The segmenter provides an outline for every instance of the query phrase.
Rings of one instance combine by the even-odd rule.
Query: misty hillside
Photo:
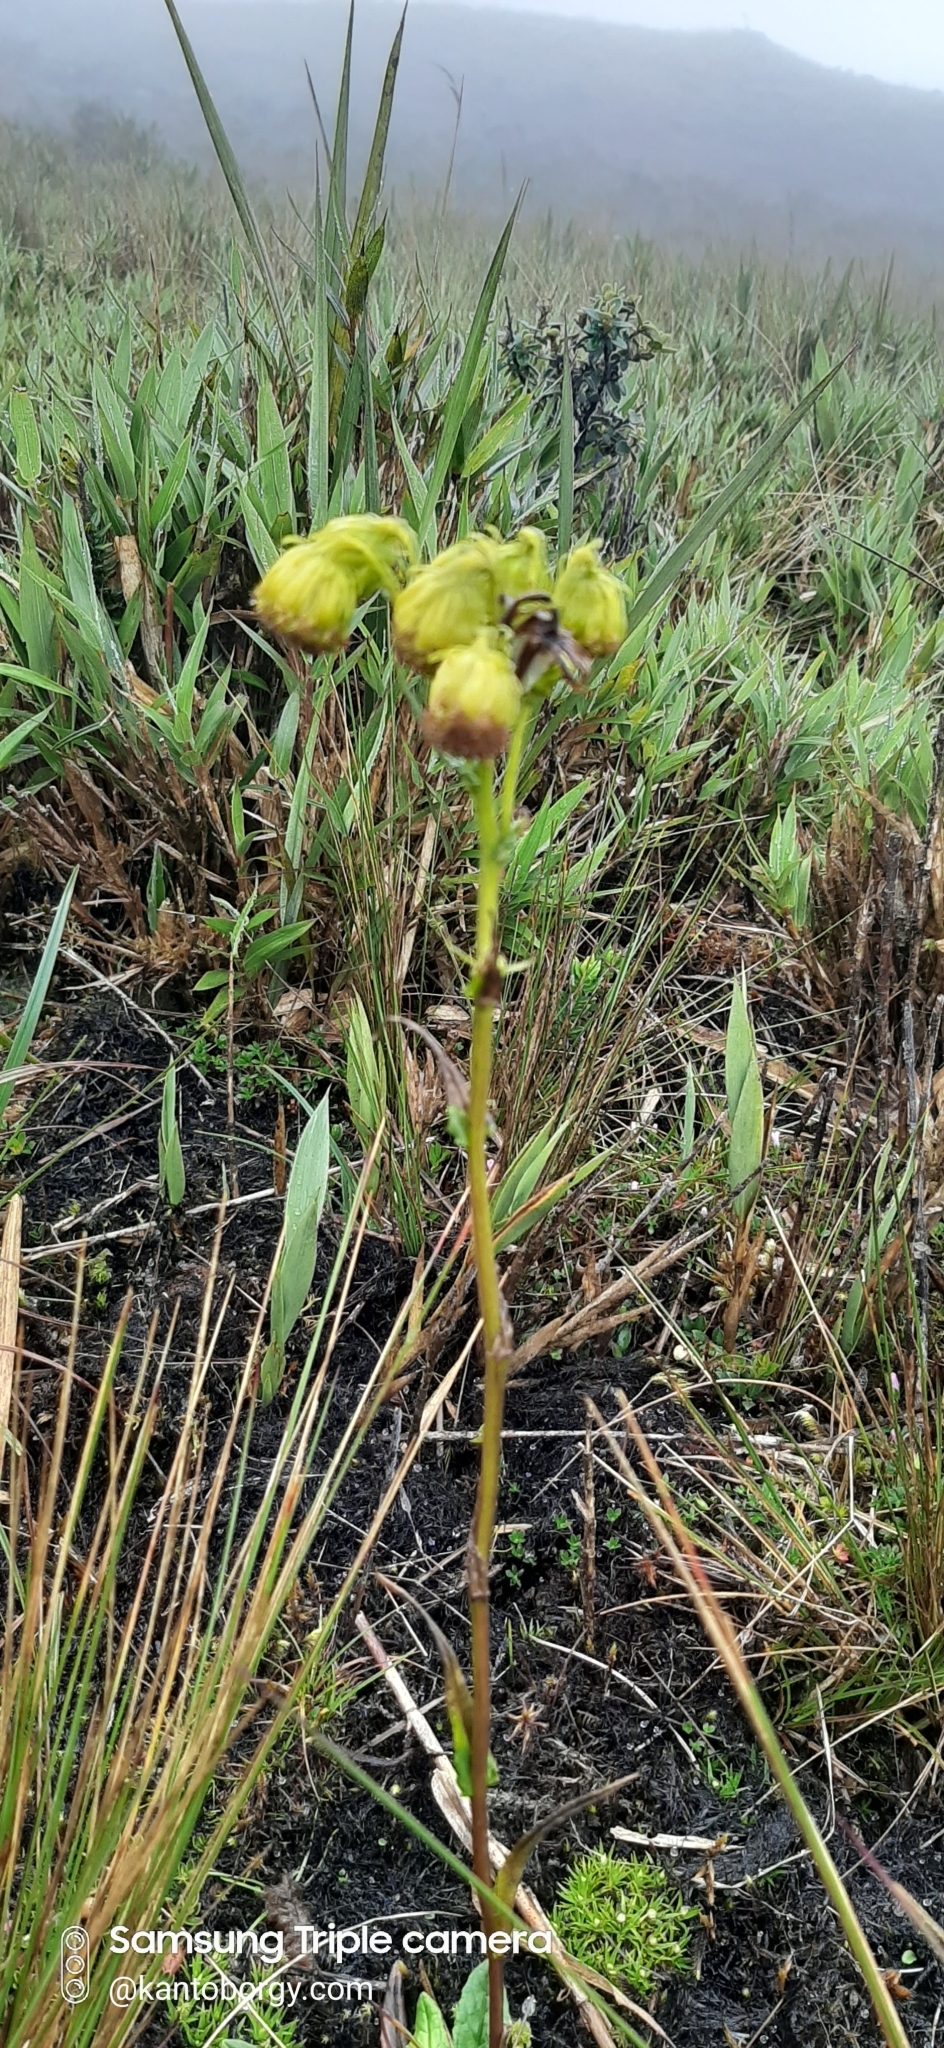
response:
[[[750,33],[673,33],[418,2],[409,11],[391,140],[389,183],[401,198],[441,187],[452,139],[456,107],[450,81],[465,84],[453,188],[457,202],[496,211],[527,178],[530,207],[688,244],[752,241],[772,253],[883,259],[893,251],[925,273],[944,270],[944,93],[924,93],[817,67]],[[205,161],[208,146],[163,0],[0,0],[0,115],[38,125],[79,126],[95,102],[158,129],[170,149]],[[344,30],[344,10],[336,4],[230,5],[182,0],[183,17],[241,160],[252,173],[303,191],[312,171],[316,130],[304,69],[307,58],[323,109],[330,119]],[[364,150],[397,11],[383,0],[363,0],[355,30],[354,141]]]

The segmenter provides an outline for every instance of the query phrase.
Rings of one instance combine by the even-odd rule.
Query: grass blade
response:
[[[569,552],[572,540],[574,504],[574,464],[575,460],[573,390],[569,341],[565,328],[564,337],[562,371],[557,548],[559,561]]]
[[[3,772],[19,756],[20,750],[28,736],[48,718],[50,706],[43,710],[30,716],[14,727],[0,740],[0,772]]]
[[[381,92],[380,101],[351,242],[352,257],[356,259],[366,245],[373,215],[380,193],[397,74],[400,58],[407,11],[405,6],[387,61]]]
[[[370,513],[379,513],[381,509],[379,475],[373,388],[371,375],[370,346],[366,318],[360,324],[358,335],[358,351],[360,355],[365,509]]]
[[[302,385],[290,338],[288,326],[271,262],[238,163],[184,27],[174,0],[164,0],[186,63],[207,128],[244,232],[257,262],[280,334],[286,358],[298,395],[302,398]]]
[[[619,1395],[622,1420],[631,1433],[640,1456],[660,1495],[659,1507],[645,1494],[615,1435],[592,1402],[587,1403],[596,1425],[602,1430],[626,1486],[668,1554],[695,1607],[706,1633],[717,1651],[744,1712],[842,1926],[848,1945],[859,1967],[888,2048],[908,2048],[908,2042],[891,1992],[875,1957],[835,1863],[800,1790],[750,1674],[726,1611],[712,1588],[627,1399]]]
[[[307,479],[310,523],[313,531],[326,522],[329,496],[329,333],[326,270],[326,251],[321,209],[320,181],[316,178],[313,230],[315,285],[309,401],[309,432],[307,462]]]
[[[163,1085],[161,1115],[158,1144],[159,1176],[162,1193],[171,1207],[179,1207],[186,1193],[186,1177],[176,1105],[176,1068],[172,1059],[167,1069]]]
[[[815,406],[818,399],[843,365],[837,364],[806,394],[764,441],[737,476],[718,495],[692,525],[688,532],[644,584],[630,610],[627,625],[627,643],[641,624],[669,592],[701,545],[758,480],[794,430]],[[625,645],[614,658],[615,665],[626,658]]]
[[[503,231],[481,290],[458,371],[445,407],[438,446],[422,508],[418,508],[418,532],[421,549],[433,538],[439,496],[446,478],[472,391],[487,327],[503,270],[511,237],[523,196],[522,187]]]
[[[328,264],[338,268],[342,254],[347,254],[347,171],[349,132],[351,67],[355,0],[351,0],[348,19],[329,169],[329,183],[325,229],[325,247]]]
[[[21,1066],[28,1053],[48,990],[62,938],[78,873],[75,868],[67,882],[48,936],[38,968],[32,984],[20,1022],[0,1072],[0,1120],[8,1106],[15,1084],[13,1077],[4,1083],[3,1075]]]
[[[14,390],[9,397],[9,417],[14,436],[16,469],[19,479],[29,490],[41,479],[42,461],[40,437],[34,408],[28,394],[20,390]]]

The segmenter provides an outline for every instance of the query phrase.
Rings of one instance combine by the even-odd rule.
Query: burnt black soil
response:
[[[534,1856],[528,1879],[547,1908],[576,1853],[610,1841],[610,1826],[731,1842],[713,1861],[713,1906],[702,1852],[662,1852],[683,1897],[701,1907],[689,1972],[660,1988],[657,2017],[676,2047],[841,2048],[878,2039],[841,1934],[704,1641],[635,1511],[602,1466],[596,1469],[595,1587],[590,1628],[579,1576],[585,1395],[612,1414],[615,1385],[648,1402],[646,1422],[657,1443],[690,1427],[666,1401],[656,1405],[645,1355],[618,1361],[604,1352],[535,1365],[510,1386],[494,1590],[496,1832],[509,1842],[563,1801],[626,1772],[634,1778],[619,1795],[559,1828]],[[149,1325],[165,1333],[177,1308],[155,1454],[169,1450],[184,1401],[223,1171],[239,1189],[220,1243],[221,1284],[236,1278],[210,1385],[212,1425],[222,1436],[278,1234],[280,1203],[270,1196],[275,1093],[239,1103],[232,1133],[221,1082],[182,1066],[178,1077],[188,1196],[175,1217],[161,1201],[155,1174],[160,1092],[169,1046],[142,1017],[113,1002],[84,1004],[61,1024],[44,1057],[88,1063],[64,1074],[34,1106],[26,1128],[26,1291],[34,1405],[55,1388],[70,1321],[77,1238],[89,1236],[80,1363],[91,1383],[127,1289],[134,1296],[122,1371],[129,1386]],[[455,1878],[366,1796],[304,1755],[299,1744],[282,1752],[225,1862],[267,1886],[292,1876],[313,1925],[374,1923],[391,1930],[396,1954],[403,1930],[474,1927],[469,1896]],[[430,1610],[461,1651],[467,1641],[462,1554],[475,1490],[479,1386],[468,1373],[439,1442],[429,1441],[388,1519],[374,1562]],[[924,1755],[878,1730],[844,1745],[834,1781],[833,1853],[846,1871],[856,1862],[841,1823],[881,1846],[881,1861],[940,1918],[944,1912],[944,1815],[934,1797],[913,1791]],[[351,1626],[340,1644],[341,1675],[361,1688],[329,1729],[440,1838],[446,1831],[427,1790],[428,1768]],[[366,1239],[337,1356],[337,1415],[350,1413],[410,1282],[410,1267],[388,1241]],[[376,1504],[412,1420],[412,1392],[382,1412],[312,1559],[306,1598],[329,1596]],[[895,1971],[913,1948],[922,1967],[905,1971],[904,2026],[915,2048],[938,2040],[944,1979],[873,1877],[858,1869],[849,1885],[882,1966]],[[407,1623],[372,1579],[363,1591],[366,1612],[445,1741],[439,1664],[416,1615]],[[587,2039],[542,1964],[518,1962],[508,1971],[512,2012],[529,2011],[535,2042],[571,2048]],[[312,2007],[298,2002],[298,2032],[309,2042],[377,2042],[377,2006]],[[282,1426],[278,1402],[254,1421],[247,1512],[254,1505]],[[246,1892],[215,1883],[204,1902],[208,1926],[244,1925]],[[456,1996],[465,1968],[428,1953],[424,1965],[446,2008]],[[833,1824],[821,1765],[808,1764],[801,1781],[824,1828]],[[324,1226],[314,1297],[333,1251],[331,1224]],[[172,2031],[155,2020],[146,2037],[155,2046]]]

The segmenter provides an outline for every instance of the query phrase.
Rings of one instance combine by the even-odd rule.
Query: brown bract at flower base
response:
[[[488,760],[505,751],[521,711],[521,689],[508,649],[506,637],[499,631],[485,631],[478,633],[470,645],[452,648],[444,657],[433,677],[421,729],[428,742],[440,751],[468,760]]]

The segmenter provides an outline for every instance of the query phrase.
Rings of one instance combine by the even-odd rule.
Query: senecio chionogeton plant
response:
[[[468,988],[473,1007],[468,1110],[462,1134],[467,1153],[472,1235],[484,1358],[484,1403],[479,1482],[468,1554],[472,1655],[471,1698],[459,1677],[451,1689],[459,1707],[452,1715],[457,1774],[471,1794],[474,1874],[491,1886],[487,1805],[491,1703],[488,1573],[496,1519],[505,1390],[512,1349],[510,1324],[501,1291],[491,1224],[486,1147],[494,1018],[506,969],[498,944],[500,891],[514,843],[516,786],[527,735],[544,699],[562,676],[576,687],[586,683],[594,659],[614,655],[626,637],[627,611],[623,585],[602,563],[595,543],[574,547],[551,575],[544,534],[527,526],[507,542],[489,533],[471,535],[418,565],[414,535],[404,521],[381,515],[353,515],[335,519],[308,538],[291,541],[255,590],[255,608],[263,623],[312,653],[338,650],[348,642],[359,606],[383,593],[392,603],[393,645],[402,663],[430,679],[421,731],[432,748],[467,764],[475,793],[478,857],[475,951]],[[498,2048],[503,2026],[502,1955],[489,1952],[489,2042]],[[497,1930],[494,1909],[482,1900],[486,1935]]]

